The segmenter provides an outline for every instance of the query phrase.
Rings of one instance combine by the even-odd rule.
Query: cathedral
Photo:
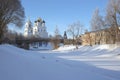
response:
[[[34,25],[32,25],[32,21],[31,23],[30,18],[25,24],[24,36],[27,38],[31,38],[33,36],[37,38],[48,38],[48,33],[46,29],[45,22],[45,21],[40,18],[38,18],[34,23]]]
[[[45,22],[45,21],[40,18],[38,18],[34,23],[34,25],[32,25],[32,21],[31,23],[30,19],[25,23],[24,36],[26,38],[30,38],[35,37],[36,38],[47,39],[48,37],[48,33],[46,29]],[[36,49],[51,49],[52,47],[51,48],[51,43],[49,43],[44,41],[41,41],[37,42],[33,42],[29,44],[29,48],[33,50]]]

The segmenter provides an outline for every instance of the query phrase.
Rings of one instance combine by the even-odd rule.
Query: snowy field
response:
[[[75,49],[75,46],[69,45],[63,46],[56,50],[50,50],[34,51],[30,50],[30,51],[25,50],[9,45],[0,45],[0,80],[120,80],[120,48],[110,48],[112,47],[107,45],[95,46],[79,46],[79,49]]]

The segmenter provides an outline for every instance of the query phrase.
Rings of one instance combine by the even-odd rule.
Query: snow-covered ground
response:
[[[25,50],[9,45],[0,45],[0,80],[120,80],[120,48],[114,48],[114,49],[107,45],[95,46],[79,46],[79,49],[75,49],[75,46],[69,45],[63,46],[56,50],[50,51],[51,50],[33,51],[29,51]]]

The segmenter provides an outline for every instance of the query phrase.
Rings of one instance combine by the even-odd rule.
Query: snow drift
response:
[[[119,48],[117,48],[113,50],[109,50],[99,46],[94,47],[86,46],[80,46],[79,49],[76,50],[74,46],[65,46],[64,46],[63,50],[62,47],[55,51],[29,51],[21,49],[18,48],[10,45],[0,45],[0,80],[120,80],[120,64],[120,60],[119,56],[120,50]],[[67,50],[67,51],[65,50],[66,48]]]

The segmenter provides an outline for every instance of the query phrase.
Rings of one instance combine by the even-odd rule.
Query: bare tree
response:
[[[91,21],[91,30],[93,31],[97,31],[93,33],[95,33],[94,36],[95,34],[94,39],[95,44],[100,44],[100,42],[102,38],[101,39],[102,36],[99,30],[101,30],[105,28],[103,17],[100,15],[99,10],[100,9],[96,8],[93,14]],[[98,34],[98,32],[99,32],[99,33]],[[97,39],[98,38],[100,39]]]
[[[58,26],[56,26],[54,33],[55,38],[56,37],[60,34],[59,31]]]
[[[19,27],[21,27],[23,25],[24,17],[24,9],[21,4],[21,0],[0,0],[0,43],[2,43],[3,33],[4,35],[4,31],[10,22],[11,23],[12,23]]]
[[[56,50],[59,46],[60,42],[60,35],[58,27],[56,26],[54,33],[54,40],[53,41],[54,47]]]
[[[102,29],[104,25],[104,22],[101,15],[99,14],[99,10],[100,9],[96,8],[93,14],[91,21],[91,30],[94,31]]]
[[[82,33],[83,29],[83,24],[82,24],[78,21],[76,22],[72,23],[74,24],[69,25],[67,31],[72,38],[73,40],[73,44],[76,44],[74,43],[79,41],[77,41],[79,37]],[[76,42],[75,40],[76,38]]]
[[[6,31],[4,34],[3,43],[15,43],[15,38],[17,33],[15,31],[7,30]]]
[[[102,37],[106,35],[101,34],[103,33],[102,30],[97,32],[96,33],[96,38],[97,36],[96,43],[97,44],[101,44]]]
[[[83,35],[82,36],[82,44],[84,45],[88,45],[92,46],[92,42],[93,40],[92,39],[91,32],[88,32],[88,30],[85,30],[85,34]]]
[[[117,42],[119,39],[118,34],[120,23],[120,0],[109,0],[106,10],[107,14],[106,12],[106,18],[105,16],[106,22],[106,26],[111,27],[109,32],[111,35],[111,36],[113,39],[114,40],[113,43]]]

